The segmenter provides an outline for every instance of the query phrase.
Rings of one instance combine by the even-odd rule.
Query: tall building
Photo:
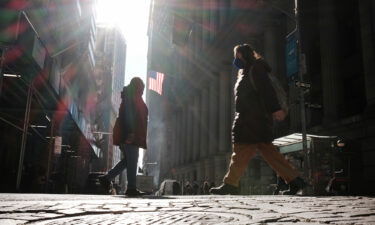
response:
[[[149,31],[149,42],[148,69],[165,73],[164,94],[160,96],[149,90],[148,99],[150,111],[149,156],[157,161],[159,165],[156,172],[160,174],[159,182],[167,178],[173,178],[182,182],[189,181],[221,183],[228,166],[231,153],[231,126],[234,114],[233,89],[237,71],[232,67],[233,47],[238,44],[249,43],[267,60],[276,75],[289,90],[290,108],[290,115],[285,122],[277,125],[276,137],[301,132],[301,120],[299,102],[299,90],[295,85],[298,70],[303,69],[304,80],[312,85],[305,97],[307,102],[306,107],[307,130],[309,134],[335,136],[346,141],[345,150],[355,168],[350,169],[346,165],[345,170],[352,171],[351,179],[352,193],[373,193],[375,182],[373,174],[375,145],[371,141],[374,137],[374,96],[372,75],[374,70],[374,28],[375,24],[374,9],[375,5],[372,0],[356,1],[347,0],[338,2],[328,0],[314,1],[299,1],[299,20],[301,35],[298,43],[295,37],[296,20],[294,16],[294,1],[216,0],[175,1],[153,0],[151,8]],[[250,164],[241,182],[242,193],[269,193],[268,187],[275,179],[274,173],[262,159],[256,157]],[[301,44],[305,63],[299,69],[295,55],[297,43]],[[329,153],[334,148],[325,150]]]
[[[95,64],[94,53],[96,25],[95,1],[68,0],[70,1],[24,1],[15,3],[14,1],[2,1],[0,5],[0,44],[2,53],[0,80],[0,111],[1,167],[4,180],[1,184],[1,191],[44,192],[64,192],[75,193],[84,191],[85,182],[90,169],[92,159],[98,157],[99,149],[92,144],[93,132],[91,125],[91,118],[95,104],[95,93],[96,85],[92,76]]]
[[[107,171],[121,159],[121,152],[119,148],[112,143],[112,129],[115,121],[118,115],[118,111],[121,101],[121,92],[124,86],[125,74],[126,52],[126,41],[122,33],[117,28],[98,26],[97,37],[95,52],[95,58],[97,62],[95,69],[95,77],[98,87],[97,92],[98,98],[96,110],[95,127],[100,132],[95,135],[102,150],[101,154],[99,157],[96,171]],[[124,180],[122,175],[122,186]]]
[[[163,73],[170,78],[173,71],[171,69],[176,61],[169,61],[173,50],[173,45],[171,45],[172,31],[172,15],[168,0],[159,2],[152,2],[150,8],[150,17],[148,31],[149,40],[148,41],[148,74],[152,71],[162,72]],[[166,116],[165,107],[163,107],[167,102],[165,98],[165,93],[161,96],[148,88],[149,80],[146,80],[146,100],[149,110],[149,118],[147,139],[148,147],[143,160],[144,169],[147,175],[154,177],[154,185],[158,186],[161,181],[159,183],[159,177],[162,164],[161,163],[161,154],[165,153],[166,145],[167,147],[166,130],[166,123],[164,123],[164,117]]]

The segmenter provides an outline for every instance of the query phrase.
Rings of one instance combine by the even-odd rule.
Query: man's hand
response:
[[[283,110],[279,110],[275,112],[272,114],[273,119],[277,121],[283,121],[285,119],[286,115],[286,114]]]

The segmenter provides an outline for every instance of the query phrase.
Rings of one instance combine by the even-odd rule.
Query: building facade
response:
[[[126,55],[126,42],[124,37],[120,30],[115,28],[99,26],[98,28],[95,54],[97,63],[95,69],[95,78],[98,87],[97,92],[98,100],[97,102],[95,124],[96,128],[100,132],[95,135],[102,150],[102,153],[97,160],[96,171],[107,171],[113,167],[121,158],[121,152],[118,146],[114,146],[112,142],[112,129],[115,121],[118,115],[118,111],[121,101],[121,92],[124,86]],[[116,182],[120,182],[123,187],[124,185],[124,175]]]
[[[374,194],[375,178],[372,172],[375,165],[374,155],[375,146],[372,142],[374,135],[374,84],[373,73],[375,24],[374,9],[375,5],[371,0],[357,1],[299,1],[300,45],[305,61],[300,68],[296,62],[295,53],[297,44],[294,34],[296,19],[294,15],[294,1],[265,1],[219,0],[174,1],[154,0],[151,7],[149,34],[148,70],[155,70],[166,74],[162,97],[149,90],[147,98],[150,110],[149,149],[149,161],[157,160],[159,165],[154,171],[159,174],[159,182],[170,177],[183,182],[189,181],[201,183],[205,180],[220,184],[228,166],[231,153],[231,126],[234,114],[233,89],[237,71],[232,67],[233,47],[238,44],[249,43],[265,58],[272,68],[274,73],[289,91],[290,113],[286,121],[277,125],[276,137],[301,132],[301,123],[299,101],[299,90],[295,85],[298,69],[302,69],[304,80],[312,86],[305,94],[308,134],[338,136],[347,143],[345,149],[351,157],[355,170],[352,175],[360,178],[351,181],[353,186],[352,193]],[[256,157],[250,164],[241,182],[242,193],[270,193],[269,184],[275,182],[275,175],[262,159]],[[164,138],[156,139],[156,133]]]
[[[94,52],[96,29],[95,1],[68,0],[70,1],[24,1],[18,4],[13,1],[1,1],[0,43],[2,54],[0,79],[1,139],[0,151],[1,168],[4,173],[4,181],[1,185],[1,191],[44,192],[56,192],[73,193],[84,192],[86,179],[91,169],[91,161],[100,154],[100,150],[91,142],[93,138],[92,117],[96,99],[95,94],[96,85],[92,76],[95,64]]]

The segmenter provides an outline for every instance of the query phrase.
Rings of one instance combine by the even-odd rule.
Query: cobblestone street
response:
[[[122,196],[78,195],[48,195],[26,194],[0,194],[0,224],[127,224],[261,224],[375,224],[375,198],[365,197],[318,197],[274,196],[171,196],[160,197],[148,196],[141,198],[126,198]]]

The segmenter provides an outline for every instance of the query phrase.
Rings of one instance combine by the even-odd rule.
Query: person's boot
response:
[[[146,195],[146,193],[141,191],[137,189],[127,189],[125,193],[126,196],[133,197],[141,196]]]
[[[301,177],[297,177],[289,183],[289,190],[283,192],[283,195],[294,195],[298,193],[300,191],[307,186],[307,184]]]
[[[273,192],[273,195],[279,195],[280,191],[280,190],[279,186],[276,186]]]
[[[111,183],[110,179],[108,179],[107,175],[102,175],[98,176],[98,178],[99,182],[107,194],[108,192],[109,194],[109,192],[111,188]]]
[[[211,194],[222,195],[226,195],[228,194],[233,195],[237,195],[239,191],[238,192],[238,187],[236,187],[232,185],[224,183],[223,184],[217,187],[214,187],[209,190],[209,191]]]

